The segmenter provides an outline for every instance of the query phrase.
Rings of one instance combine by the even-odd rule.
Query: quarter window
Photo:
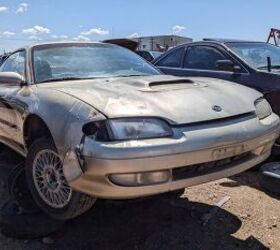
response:
[[[184,47],[181,47],[171,52],[158,63],[157,62],[157,66],[172,67],[181,67],[181,64],[182,58],[184,54]]]
[[[187,49],[187,55],[185,58],[184,64],[184,68],[196,69],[211,70],[218,70],[216,66],[217,59],[218,60],[223,60],[227,59],[221,52],[214,48],[205,46],[192,46]]]
[[[0,69],[1,72],[14,72],[18,73],[23,76],[25,75],[25,51],[19,51],[21,52],[17,52],[8,57],[1,66]]]

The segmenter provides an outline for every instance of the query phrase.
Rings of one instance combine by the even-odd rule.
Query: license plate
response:
[[[242,154],[243,153],[246,151],[246,146],[242,144],[242,145],[227,147],[217,149],[213,151],[213,156],[214,160],[217,160],[231,157]]]

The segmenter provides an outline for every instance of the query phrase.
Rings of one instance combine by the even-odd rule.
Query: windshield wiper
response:
[[[94,79],[97,77],[83,77],[85,78],[79,77],[62,77],[60,78],[53,78],[40,81],[36,82],[38,83],[51,82],[61,81],[76,80],[83,80],[90,79]]]
[[[140,76],[148,76],[148,74],[130,74],[128,75],[116,75],[116,77],[127,77]]]

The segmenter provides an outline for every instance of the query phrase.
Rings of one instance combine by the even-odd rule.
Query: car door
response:
[[[237,73],[232,71],[222,70],[218,68],[217,63],[219,61],[225,60],[230,61],[234,64],[239,64],[236,62],[225,53],[221,50],[214,46],[202,45],[194,46],[187,46],[186,53],[184,59],[183,65],[184,71],[186,75],[196,76],[213,77],[228,80],[234,81],[238,81],[238,78],[241,78],[242,74],[247,72],[241,65],[237,65],[240,67],[240,72]]]
[[[0,84],[0,139],[11,146],[15,147],[22,146],[23,142],[22,133],[22,115],[24,108],[24,104],[17,99],[18,93],[21,89],[21,86],[14,84],[9,83],[5,84]],[[26,55],[25,50],[21,50],[14,53],[9,56],[0,67],[0,72],[16,72],[25,77],[25,65]]]

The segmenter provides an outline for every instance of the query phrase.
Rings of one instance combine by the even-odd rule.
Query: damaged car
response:
[[[112,44],[81,42],[57,42],[37,44],[22,48],[12,53],[5,61],[0,69],[0,138],[1,142],[26,158],[26,179],[34,200],[43,211],[56,219],[65,220],[78,216],[93,206],[97,198],[114,199],[128,199],[148,196],[172,191],[233,175],[246,170],[267,159],[271,152],[271,148],[279,134],[279,117],[273,113],[269,104],[258,91],[228,81],[208,78],[186,78],[164,75],[143,59],[128,50]]]

